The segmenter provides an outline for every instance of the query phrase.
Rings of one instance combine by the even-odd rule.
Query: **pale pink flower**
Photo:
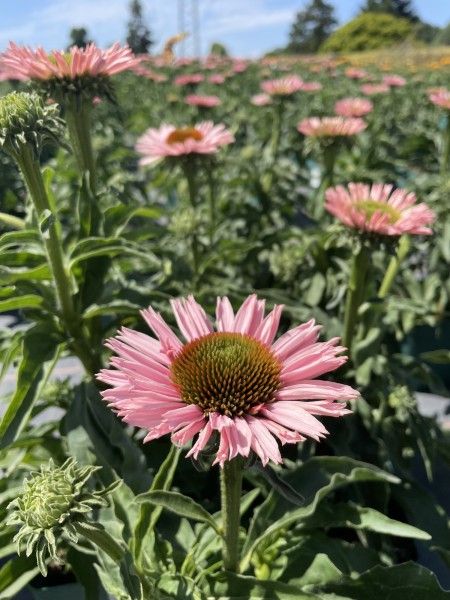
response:
[[[120,47],[119,41],[105,51],[92,44],[88,44],[85,49],[74,46],[67,52],[54,50],[47,54],[41,46],[34,50],[27,46],[19,47],[11,41],[9,48],[1,54],[1,63],[17,75],[34,80],[65,79],[73,79],[85,76],[94,76],[112,75],[132,68],[139,64],[140,59],[136,58],[128,46]]]
[[[365,95],[384,94],[389,93],[390,89],[389,85],[383,84],[367,84],[362,86],[361,85],[361,90]]]
[[[450,91],[444,88],[438,88],[432,91],[429,96],[429,100],[435,105],[450,111]]]
[[[321,118],[313,117],[301,121],[297,126],[298,131],[303,134],[310,137],[329,137],[352,136],[366,129],[367,125],[363,119],[359,118],[327,117]]]
[[[348,78],[353,79],[360,79],[366,77],[367,74],[365,70],[362,69],[348,68],[346,69],[345,70],[345,74]]]
[[[373,110],[373,104],[369,100],[362,98],[346,98],[336,102],[335,107],[335,113],[340,116],[347,117],[361,117],[369,113]]]
[[[427,226],[435,221],[435,214],[424,203],[416,204],[416,195],[401,188],[392,192],[393,186],[386,184],[375,184],[371,186],[361,183],[349,183],[347,189],[341,186],[326,190],[326,209],[348,226],[365,231],[391,236],[399,236],[405,233],[416,234],[431,234],[432,230]]]
[[[209,107],[213,107],[221,104],[220,100],[217,96],[209,95],[189,95],[185,98],[185,102],[190,105],[194,106]]]
[[[273,103],[272,102],[271,98],[268,94],[262,93],[261,94],[257,94],[251,97],[250,100],[251,103],[256,106],[265,106]]]
[[[175,78],[173,83],[177,86],[182,86],[192,84],[196,84],[200,83],[204,81],[204,76],[201,74],[193,74],[189,75],[181,75]]]
[[[318,82],[302,82],[300,89],[300,91],[308,92],[309,91],[318,91],[322,89],[322,85]]]
[[[233,73],[241,73],[246,71],[247,69],[247,65],[245,62],[237,60],[233,65],[232,68]]]
[[[208,82],[210,83],[217,84],[221,84],[225,82],[225,78],[223,75],[219,74],[214,74],[208,77]]]
[[[270,95],[279,95],[281,96],[290,95],[300,90],[303,82],[298,76],[294,75],[292,76],[287,76],[279,79],[269,80],[261,83],[260,86],[263,91],[264,92]]]
[[[226,129],[224,125],[215,125],[210,121],[198,123],[193,127],[176,128],[174,125],[162,124],[159,129],[150,128],[137,142],[136,151],[144,155],[140,161],[141,165],[150,164],[161,158],[178,156],[190,154],[215,154],[220,146],[234,142],[234,137],[230,131]]]
[[[329,433],[315,415],[339,417],[350,412],[342,401],[356,398],[359,393],[350,386],[316,378],[340,367],[348,357],[340,355],[346,349],[338,345],[339,338],[318,342],[320,328],[312,320],[287,332],[274,342],[283,307],[278,305],[264,318],[265,302],[254,295],[248,297],[235,315],[227,297],[217,299],[215,329],[201,306],[190,295],[187,299],[171,301],[178,326],[184,338],[184,343],[151,307],[141,313],[157,339],[126,328],[121,329],[118,336],[109,340],[106,345],[118,355],[111,358],[111,369],[103,369],[97,377],[112,388],[101,393],[111,408],[127,423],[148,430],[145,442],[170,434],[173,442],[182,446],[199,434],[187,455],[196,458],[215,433],[219,441],[215,461],[222,466],[237,456],[248,457],[253,450],[265,466],[270,461],[282,463],[279,444],[302,442],[308,437],[319,440]]]
[[[407,82],[406,79],[398,75],[394,74],[390,74],[383,76],[382,81],[383,79],[383,83],[391,87],[400,87],[405,86]]]

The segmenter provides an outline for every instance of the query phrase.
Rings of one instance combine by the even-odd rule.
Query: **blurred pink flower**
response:
[[[185,98],[185,102],[190,105],[196,106],[207,107],[213,107],[221,104],[220,100],[217,96],[209,95],[189,95]]]
[[[233,64],[232,71],[235,73],[241,73],[246,71],[247,69],[247,65],[245,62],[238,60]]]
[[[303,134],[310,137],[330,137],[349,136],[354,135],[366,129],[367,125],[363,119],[357,118],[329,117],[320,118],[315,117],[302,120],[297,126],[298,131]]]
[[[68,52],[52,50],[48,55],[41,46],[34,50],[27,46],[19,47],[11,41],[9,48],[1,54],[0,62],[15,75],[35,80],[47,80],[52,78],[61,79],[73,79],[86,76],[112,75],[132,68],[139,64],[140,59],[136,58],[128,46],[121,47],[118,41],[107,50],[103,50],[90,43],[84,48],[73,46]]]
[[[270,95],[290,95],[300,90],[303,82],[298,76],[295,75],[291,76],[287,76],[279,79],[269,80],[261,83],[260,88],[266,93]]]
[[[177,86],[182,86],[190,84],[196,84],[200,83],[204,81],[204,76],[201,74],[193,74],[189,75],[181,75],[175,78],[173,83]]]
[[[366,77],[367,74],[365,70],[362,69],[348,68],[346,69],[345,70],[345,74],[348,78],[355,79],[360,79]]]
[[[362,86],[361,85],[361,90],[365,95],[382,94],[389,93],[390,91],[390,87],[386,84],[367,84]]]
[[[394,74],[388,74],[390,75],[385,75],[382,79],[384,84],[385,84],[391,87],[400,87],[405,86],[407,82],[406,79],[398,75]]]
[[[416,204],[416,195],[401,188],[392,192],[393,186],[386,184],[375,184],[371,186],[361,183],[349,183],[347,189],[341,186],[330,188],[326,191],[326,209],[348,226],[369,232],[374,232],[382,235],[397,236],[407,233],[416,234],[431,234],[432,230],[427,226],[435,221],[435,214],[424,203]]]
[[[162,124],[159,129],[150,128],[137,142],[135,150],[144,156],[140,161],[141,165],[150,164],[161,158],[193,154],[215,154],[220,146],[234,142],[234,137],[230,131],[226,129],[224,125],[215,125],[210,121],[197,124],[193,127],[176,128],[174,125]]]
[[[435,105],[450,111],[450,91],[444,88],[438,88],[430,92],[429,96],[429,100]]]
[[[347,117],[361,117],[369,113],[373,110],[373,104],[369,100],[362,98],[346,98],[336,102],[335,107],[335,113],[340,116]]]
[[[208,82],[211,83],[216,84],[220,84],[224,83],[225,79],[225,78],[223,75],[219,74],[214,74],[208,77]]]
[[[349,386],[316,378],[336,369],[348,359],[340,354],[346,349],[338,345],[339,338],[317,343],[320,328],[312,320],[287,332],[274,342],[283,306],[277,306],[264,318],[265,302],[252,295],[247,298],[235,315],[228,298],[217,298],[215,329],[201,306],[190,296],[186,299],[172,301],[172,306],[180,331],[187,342],[183,342],[151,307],[141,313],[157,339],[123,327],[117,336],[105,344],[118,355],[110,359],[111,369],[103,369],[97,379],[113,387],[101,393],[109,405],[126,423],[149,430],[144,443],[170,433],[173,442],[181,446],[199,435],[187,455],[196,459],[214,434],[219,440],[215,461],[221,465],[239,455],[246,457],[253,451],[265,465],[270,460],[277,464],[282,462],[278,444],[302,442],[308,437],[319,440],[329,432],[314,415],[340,417],[350,412],[341,401],[357,398],[358,392]]]
[[[268,94],[262,93],[261,94],[257,94],[251,97],[250,100],[251,104],[255,105],[256,106],[265,106],[273,103],[272,102],[271,98]]]
[[[318,82],[302,82],[300,87],[300,91],[306,91],[304,92],[311,91],[317,91],[322,89],[322,85]]]

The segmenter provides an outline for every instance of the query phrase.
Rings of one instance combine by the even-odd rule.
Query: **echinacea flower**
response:
[[[150,128],[137,142],[136,147],[137,152],[144,155],[140,161],[141,165],[150,164],[161,158],[187,155],[191,154],[202,155],[215,154],[221,146],[234,142],[234,136],[223,124],[215,125],[210,120],[195,125],[178,128],[173,125],[162,124],[159,129]]]
[[[348,78],[353,79],[360,79],[366,77],[367,74],[365,70],[361,69],[348,68],[345,70],[345,74]]]
[[[225,79],[225,76],[220,74],[214,74],[208,77],[208,82],[214,84],[220,84],[224,83]]]
[[[391,75],[385,75],[382,79],[384,84],[385,84],[391,87],[400,87],[405,86],[407,82],[406,79],[398,75],[394,74],[389,74]]]
[[[432,230],[426,226],[434,222],[435,214],[424,203],[416,204],[416,195],[401,188],[393,191],[393,186],[388,184],[375,184],[371,186],[361,183],[349,183],[347,189],[341,186],[328,189],[325,194],[326,200],[325,208],[349,227],[389,236],[399,236],[405,233],[416,234],[432,234]]]
[[[345,117],[360,117],[364,116],[369,113],[373,110],[373,106],[372,102],[366,99],[362,98],[346,98],[336,102],[335,107],[335,113],[340,116]]]
[[[361,92],[366,95],[386,94],[390,92],[390,87],[386,84],[382,83],[384,84],[368,84],[361,86]]]
[[[366,129],[367,125],[363,119],[359,118],[325,117],[323,118],[313,117],[304,120],[299,123],[297,127],[298,131],[306,136],[315,138],[320,137],[342,137],[354,135]]]
[[[210,95],[188,95],[185,99],[186,104],[208,108],[220,105],[221,103],[220,99],[216,96]]]
[[[189,75],[181,75],[175,78],[173,83],[177,86],[182,86],[200,83],[204,81],[204,76],[201,74],[193,74]]]
[[[357,398],[358,392],[349,386],[316,378],[336,369],[347,360],[337,338],[324,342],[317,342],[320,327],[310,321],[287,332],[274,342],[283,306],[277,306],[264,318],[265,302],[251,294],[235,314],[227,297],[217,299],[215,329],[201,306],[190,296],[185,300],[172,300],[172,306],[184,343],[151,307],[141,313],[158,339],[123,327],[118,336],[109,340],[106,345],[118,355],[111,358],[111,369],[103,369],[98,376],[99,380],[113,387],[102,392],[103,397],[125,422],[148,430],[145,442],[170,434],[173,442],[182,446],[199,434],[188,454],[196,459],[208,443],[219,440],[215,462],[222,466],[237,456],[248,457],[252,450],[265,465],[270,460],[277,464],[282,462],[278,444],[302,442],[307,436],[319,441],[328,431],[315,415],[338,417],[349,413],[342,401]]]
[[[255,105],[256,106],[264,106],[268,105],[272,103],[271,97],[267,94],[263,93],[259,94],[257,94],[251,97],[250,100],[251,104]]]
[[[429,98],[432,103],[438,106],[447,110],[450,110],[450,91],[444,88],[437,88],[437,90],[430,93]]]
[[[292,94],[300,90],[303,82],[298,76],[294,75],[292,76],[287,76],[282,78],[265,81],[260,84],[260,88],[266,93],[272,96],[287,96]]]
[[[300,87],[300,91],[308,92],[311,91],[318,91],[322,89],[322,85],[318,82],[302,82],[301,86]]]

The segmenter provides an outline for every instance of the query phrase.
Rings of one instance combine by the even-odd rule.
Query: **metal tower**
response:
[[[199,10],[199,0],[178,0],[178,28],[179,32],[185,32],[190,35],[180,43],[180,51],[182,56],[190,55],[199,58],[201,54],[200,25]]]

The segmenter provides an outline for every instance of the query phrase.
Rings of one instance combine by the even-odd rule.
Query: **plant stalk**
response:
[[[355,255],[353,255],[352,265],[349,284],[346,301],[344,324],[344,331],[342,339],[343,345],[348,349],[348,353],[351,358],[351,347],[358,320],[358,310],[362,303],[365,297],[367,277],[370,264],[368,250],[362,245]]]
[[[222,507],[223,537],[223,566],[225,570],[237,573],[239,560],[239,537],[240,515],[240,505],[242,489],[242,465],[239,457],[230,461],[226,461],[221,472],[221,501]]]
[[[70,139],[79,168],[82,173],[87,171],[89,175],[90,190],[94,196],[97,190],[96,171],[96,166],[92,144],[91,131],[91,116],[92,104],[90,99],[84,99],[78,104],[75,98],[66,104],[67,106],[65,116],[68,128]]]
[[[411,241],[409,235],[404,235],[400,238],[397,250],[396,255],[392,257],[377,295],[379,299],[384,299],[389,292],[394,280],[397,275],[402,263],[408,254],[411,247]]]
[[[449,164],[450,156],[450,111],[447,111],[447,121],[446,128],[444,134],[443,146],[443,150],[441,166],[441,176],[444,177],[448,175]]]

